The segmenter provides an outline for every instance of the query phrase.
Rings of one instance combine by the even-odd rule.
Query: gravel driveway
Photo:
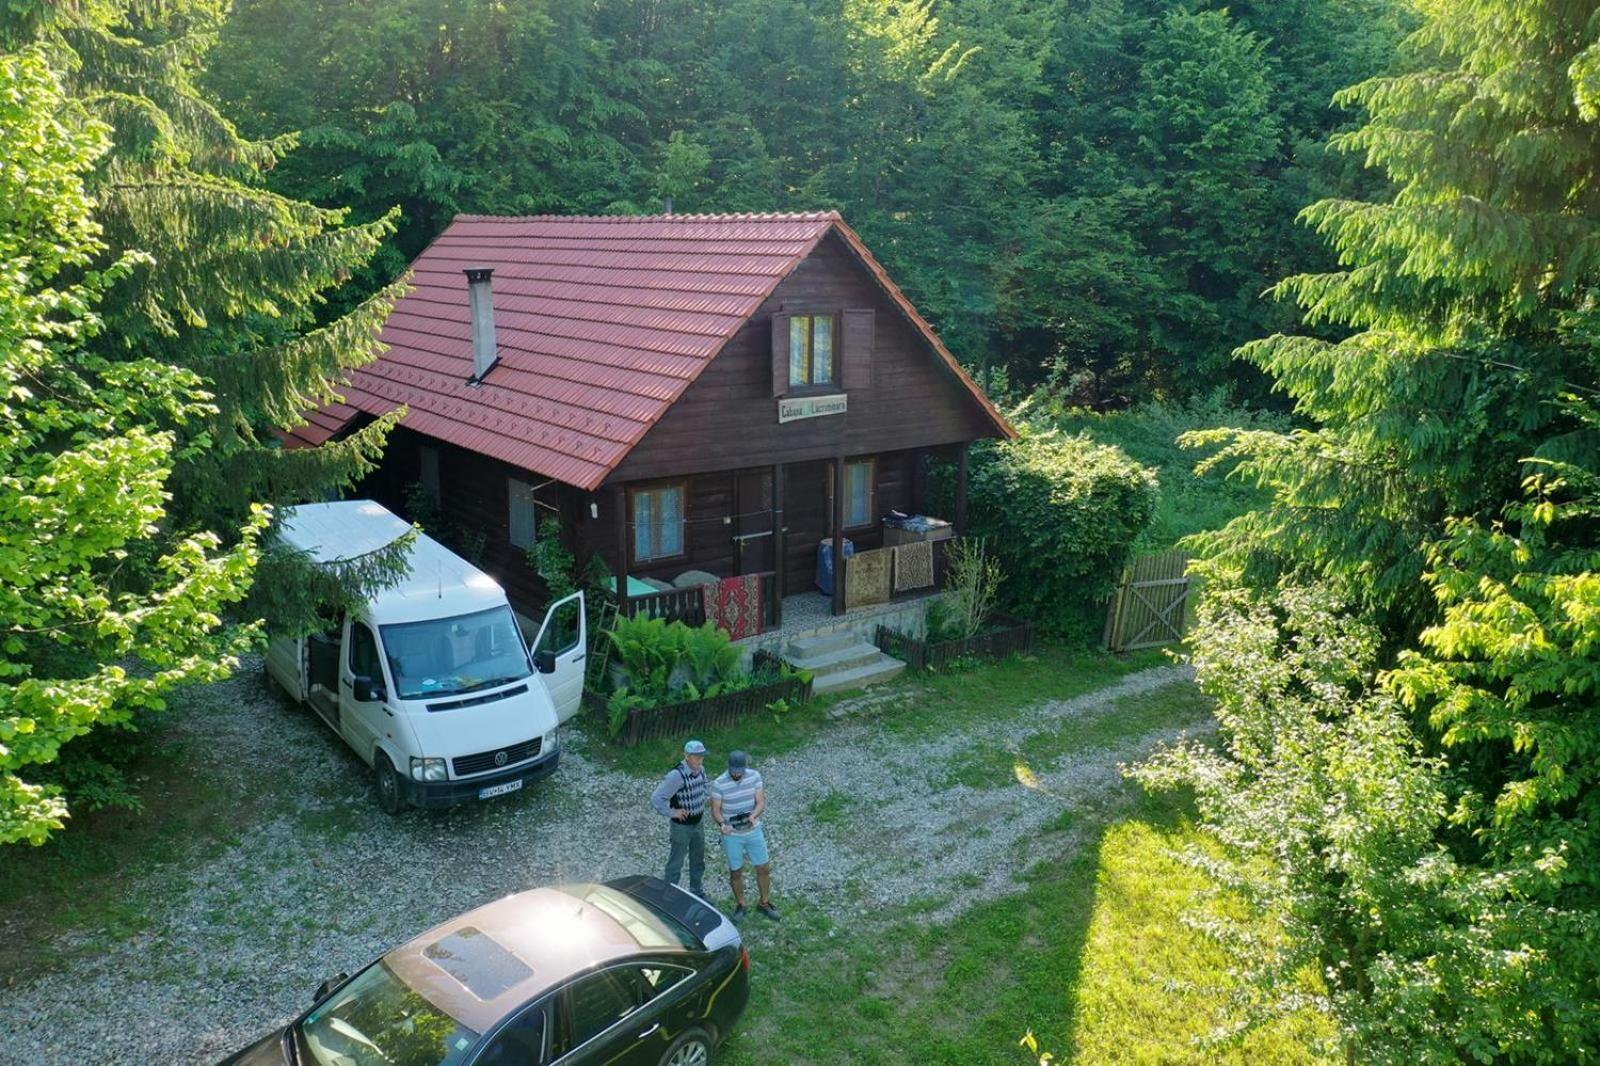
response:
[[[665,855],[665,830],[646,802],[653,781],[606,769],[589,760],[581,730],[566,729],[561,769],[527,795],[463,808],[389,818],[371,805],[361,764],[317,721],[269,696],[256,670],[195,696],[204,706],[177,712],[203,722],[214,770],[236,784],[242,813],[239,839],[206,863],[158,870],[128,887],[152,898],[153,921],[139,938],[90,951],[66,946],[66,967],[8,988],[0,1015],[0,1042],[8,1060],[35,1063],[209,1062],[301,1011],[320,980],[340,970],[352,970],[429,925],[494,897],[540,883],[657,871]],[[871,922],[875,906],[931,898],[930,920],[954,914],[973,901],[1007,891],[1014,874],[1032,864],[1029,842],[1067,806],[1091,806],[1118,781],[1117,766],[1181,731],[1169,728],[1036,767],[1027,782],[981,790],[950,784],[943,767],[984,746],[1012,747],[1057,719],[1108,714],[1119,699],[1189,680],[1184,666],[1144,670],[1087,696],[1042,705],[1007,729],[974,727],[911,740],[891,738],[867,716],[843,719],[803,751],[756,761],[769,785],[776,897],[832,903],[859,922]],[[725,888],[709,836],[707,884]],[[878,796],[870,783],[893,781],[892,793]],[[1204,717],[1179,727],[1204,730]]]

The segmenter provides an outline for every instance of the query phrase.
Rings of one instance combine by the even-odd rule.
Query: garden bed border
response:
[[[807,674],[779,678],[771,683],[710,697],[630,710],[626,724],[614,739],[624,747],[633,748],[643,741],[671,736],[688,736],[698,731],[735,724],[747,715],[765,710],[768,705],[781,699],[794,703],[804,703],[812,697],[812,680]],[[582,702],[606,724],[609,720],[607,696],[586,688]],[[782,661],[769,653],[757,651],[752,662],[752,670],[783,667]]]
[[[917,671],[944,668],[957,659],[972,657],[1000,660],[1013,654],[1027,654],[1034,648],[1034,626],[1032,622],[1001,612],[993,612],[991,622],[1000,623],[1000,628],[962,639],[932,642],[881,625],[876,628],[874,643],[883,652],[906,661],[910,669]]]

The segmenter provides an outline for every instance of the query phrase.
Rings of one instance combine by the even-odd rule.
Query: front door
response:
[[[580,591],[554,603],[549,609],[532,646],[535,662],[555,707],[558,721],[565,722],[579,711],[584,683],[587,642],[585,601]]]
[[[386,683],[376,635],[364,621],[351,617],[346,621],[345,650],[340,669],[339,706],[339,721],[342,734],[364,760],[371,763],[378,734],[386,728],[384,721],[390,714],[381,699],[363,700],[357,697],[355,680],[359,677],[367,678],[375,687],[384,687]]]
[[[770,468],[743,472],[735,476],[735,508],[734,535],[737,568],[740,575],[774,571],[774,555],[772,477]]]

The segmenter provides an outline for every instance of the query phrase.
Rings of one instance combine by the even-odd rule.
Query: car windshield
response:
[[[381,626],[382,640],[399,699],[406,699],[465,692],[525,678],[533,671],[517,621],[507,605],[480,612],[451,618]]]
[[[398,979],[382,960],[361,973],[296,1026],[299,1048],[307,1061],[324,1066],[451,1066],[466,1060],[479,1034],[456,1021]]]

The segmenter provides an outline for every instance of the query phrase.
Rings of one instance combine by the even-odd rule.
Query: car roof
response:
[[[455,617],[507,604],[505,593],[495,580],[424,533],[417,532],[407,554],[408,573],[395,585],[376,592],[367,605],[367,615],[378,625]],[[370,499],[296,505],[287,509],[279,535],[284,542],[320,564],[351,561],[378,552],[412,531],[413,526]]]
[[[628,925],[614,916],[628,896],[595,882],[535,889],[507,896],[447,921],[388,953],[383,959],[397,976],[435,1006],[480,1034],[522,1005],[591,967],[643,954],[685,954],[677,932],[635,902],[636,914],[627,909]]]

